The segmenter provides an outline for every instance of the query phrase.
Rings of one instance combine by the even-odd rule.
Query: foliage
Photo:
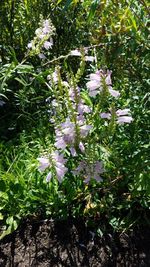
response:
[[[136,223],[142,223],[141,218],[149,225],[148,214],[150,205],[149,158],[148,152],[149,144],[148,120],[149,116],[148,106],[149,102],[149,80],[148,76],[149,66],[149,33],[148,29],[149,21],[149,6],[148,1],[133,1],[129,0],[115,1],[43,1],[29,0],[25,1],[12,0],[8,1],[1,1],[0,6],[1,17],[0,50],[0,152],[1,156],[0,161],[0,219],[3,226],[1,238],[18,227],[20,220],[28,216],[33,218],[46,217],[63,218],[69,216],[83,216],[88,223],[98,227],[100,232],[110,225],[116,230],[125,229]],[[81,100],[94,112],[110,114],[110,107],[112,114],[111,121],[95,116],[91,113],[86,114],[86,125],[94,125],[94,131],[90,130],[86,138],[81,140],[86,148],[85,156],[76,146],[79,157],[75,161],[71,154],[70,145],[65,148],[64,157],[69,159],[66,167],[69,171],[61,184],[54,177],[49,184],[45,181],[45,176],[38,171],[38,157],[46,157],[53,151],[56,140],[55,130],[67,117],[73,111],[72,102],[67,95],[68,87],[63,85],[64,80],[75,89],[81,87]],[[71,172],[81,159],[89,157],[93,152],[93,148],[89,149],[88,146],[94,137],[98,139],[95,145],[98,149],[96,156],[98,161],[103,161],[106,170],[102,175],[103,181],[99,183],[93,179],[90,183],[85,184],[82,177],[73,177]],[[113,97],[107,92],[107,96],[99,94],[94,98],[89,95],[88,83],[90,74],[95,72],[101,68],[105,77],[105,70],[111,69],[113,89],[121,93],[121,97],[114,101]],[[56,29],[53,35],[39,41],[36,29],[42,27],[42,21],[51,19]],[[131,110],[134,119],[130,125],[120,126],[113,121],[117,119],[116,110],[128,108]],[[55,99],[59,105],[57,116],[51,102]],[[51,49],[46,49],[50,44],[44,42],[51,42],[50,37],[54,38]],[[87,56],[94,57],[95,62],[85,61]],[[36,51],[28,44],[33,40],[36,45]],[[49,119],[54,119],[55,124],[50,124]],[[80,57],[72,55],[80,52]],[[74,120],[78,119],[75,113]],[[89,54],[85,54],[86,48]],[[106,90],[108,85],[104,84]],[[47,174],[51,171],[47,169]]]

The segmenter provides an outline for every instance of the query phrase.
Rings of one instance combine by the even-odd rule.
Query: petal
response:
[[[46,182],[50,182],[50,181],[52,177],[52,176],[51,172],[49,172],[46,178]]]
[[[57,177],[62,179],[68,170],[65,166],[61,165],[62,166],[56,167],[56,169]]]
[[[55,143],[55,147],[58,149],[65,149],[66,148],[66,144],[63,138],[58,139]]]
[[[90,80],[93,80],[99,82],[101,81],[100,73],[98,72],[99,73],[94,73],[90,74]]]
[[[116,111],[117,116],[121,116],[124,115],[122,116],[127,115],[130,113],[130,109],[124,109],[122,110],[120,109]]]
[[[122,117],[118,117],[117,122],[118,124],[131,123],[133,120],[134,119],[130,116],[120,116]]]
[[[88,82],[87,81],[86,85],[88,89],[92,91],[93,90],[98,89],[100,87],[100,83],[98,81],[92,80]]]
[[[47,50],[52,47],[53,43],[48,41],[45,41],[43,45],[46,50]]]
[[[81,56],[81,52],[80,51],[76,49],[77,50],[72,50],[70,53],[70,55],[75,56]]]
[[[93,178],[98,182],[99,182],[103,181],[102,177],[101,177],[97,174],[95,174]]]
[[[91,62],[95,61],[95,57],[91,56],[85,56],[85,61],[90,61]]]
[[[116,98],[120,96],[120,92],[116,90],[114,90],[110,88],[109,87],[109,91],[112,96]]]
[[[79,147],[82,153],[83,152],[85,151],[85,148],[82,142],[79,143]]]
[[[112,72],[111,71],[107,71],[107,75],[105,81],[107,85],[111,85],[112,83],[111,78],[111,74]]]
[[[111,114],[109,113],[104,113],[106,112],[102,113],[101,112],[100,117],[106,119],[104,118],[109,119],[111,118]]]
[[[37,158],[38,162],[39,160],[40,165],[38,169],[40,170],[38,171],[44,172],[42,171],[46,171],[44,170],[50,166],[50,164],[49,159],[45,158],[40,157],[42,158]]]
[[[74,156],[72,157],[77,156],[77,154],[76,150],[72,147],[70,149],[71,155]]]
[[[94,91],[89,92],[89,94],[91,97],[95,97],[99,92],[98,90],[94,90]]]

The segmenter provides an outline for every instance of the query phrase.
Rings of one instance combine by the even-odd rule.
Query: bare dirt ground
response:
[[[81,267],[150,267],[150,229],[141,229],[137,227],[133,230],[131,230],[126,233],[116,233],[112,232],[106,234],[102,237],[95,235],[93,230],[88,229],[85,225],[83,221],[79,220],[73,221],[62,221],[56,222],[49,220],[43,221],[35,222],[35,221],[23,223],[17,231],[3,239],[0,244],[0,266],[3,267]]]

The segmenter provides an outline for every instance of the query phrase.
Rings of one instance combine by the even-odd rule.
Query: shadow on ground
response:
[[[89,230],[82,221],[61,221],[57,222],[47,221],[27,223],[22,224],[19,230],[16,231],[2,240],[0,246],[0,266],[3,267],[77,267],[75,266],[82,267],[150,267],[150,229],[143,230],[139,229],[133,230],[127,233],[114,233],[106,234],[101,238],[95,235],[94,232]]]

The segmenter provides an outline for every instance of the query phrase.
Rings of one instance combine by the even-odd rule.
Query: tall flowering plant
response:
[[[103,174],[106,170],[106,163],[103,156],[103,152],[101,148],[103,143],[103,139],[114,134],[118,126],[131,123],[133,119],[128,108],[115,108],[119,105],[117,100],[121,97],[121,93],[113,88],[112,79],[112,71],[105,69],[97,69],[97,60],[95,56],[89,55],[89,48],[74,49],[67,56],[61,56],[60,59],[64,58],[73,57],[79,58],[80,64],[76,74],[70,71],[62,75],[60,66],[56,66],[54,71],[46,70],[49,74],[45,83],[51,91],[51,97],[46,100],[49,109],[50,117],[49,123],[51,124],[52,143],[48,153],[41,155],[38,159],[40,172],[47,172],[46,179],[47,183],[56,178],[61,183],[65,178],[70,180],[72,176],[75,179],[82,179],[86,184],[92,181],[101,182],[103,179]],[[35,32],[35,36],[33,40],[29,42],[28,46],[29,56],[38,55],[45,63],[46,57],[53,45],[53,36],[55,33],[55,28],[50,19],[40,21],[39,27]],[[86,68],[86,64],[93,64],[92,69],[96,69],[85,77],[86,81],[83,81],[84,75]],[[59,58],[43,64],[43,68],[52,62],[58,62]]]
[[[92,181],[101,182],[103,179],[103,174],[106,170],[105,167],[105,163],[102,159],[101,145],[103,142],[103,128],[106,128],[105,133],[111,135],[117,129],[117,125],[131,123],[133,119],[128,108],[122,109],[116,109],[117,102],[120,97],[121,93],[113,88],[111,76],[112,72],[108,70],[98,69],[86,77],[87,80],[84,86],[79,86],[81,76],[85,67],[85,63],[88,59],[88,56],[82,51],[77,53],[76,49],[69,54],[72,56],[81,56],[81,63],[77,74],[67,73],[65,80],[61,76],[61,71],[60,67],[56,67],[55,71],[48,75],[46,84],[51,89],[52,97],[47,100],[49,106],[50,118],[50,123],[53,128],[53,143],[50,152],[45,156],[38,157],[39,163],[39,170],[42,172],[47,171],[46,181],[57,178],[60,183],[66,178],[73,177],[76,179],[82,179],[86,184]]]

